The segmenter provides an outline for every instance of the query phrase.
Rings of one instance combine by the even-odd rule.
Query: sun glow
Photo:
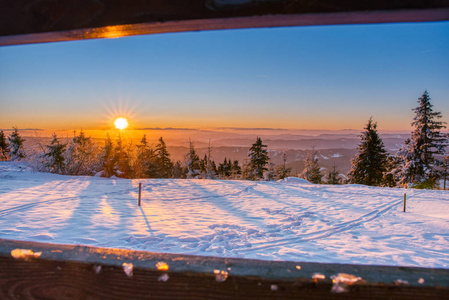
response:
[[[119,117],[121,118],[117,118],[114,122],[114,124],[118,129],[122,130],[128,127],[128,122],[126,118],[125,118]]]

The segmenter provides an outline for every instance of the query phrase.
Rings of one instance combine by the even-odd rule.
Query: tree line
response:
[[[11,135],[6,139],[4,132],[0,130],[0,160],[8,160],[15,161],[26,160],[35,170],[66,175],[82,175],[107,177],[136,178],[184,178],[223,179],[269,180],[282,179],[289,175],[290,169],[285,166],[287,158],[284,153],[284,164],[275,167],[269,163],[268,150],[259,137],[248,151],[248,162],[241,165],[239,161],[225,158],[223,162],[217,164],[212,158],[212,148],[210,144],[203,159],[198,156],[193,142],[189,140],[189,148],[183,160],[173,161],[162,136],[155,147],[150,146],[145,134],[138,144],[126,143],[119,133],[117,140],[112,140],[108,134],[103,146],[97,146],[82,130],[78,133],[74,132],[74,137],[67,142],[62,142],[55,133],[50,143],[45,145],[38,143],[39,150],[31,153],[26,153],[24,146],[25,139],[21,136],[17,128],[13,128]]]
[[[26,159],[36,170],[68,175],[95,175],[104,177],[141,178],[194,178],[215,179],[278,180],[290,176],[291,170],[286,164],[287,159],[286,152],[282,154],[283,164],[275,166],[270,160],[267,148],[259,136],[249,149],[247,161],[241,162],[225,158],[223,162],[217,164],[212,157],[210,144],[204,157],[200,158],[197,154],[193,142],[189,140],[189,148],[183,160],[173,161],[162,136],[155,147],[150,146],[145,134],[139,144],[125,143],[120,134],[114,142],[108,134],[103,146],[99,147],[81,130],[68,142],[63,142],[54,134],[49,145],[39,145],[41,150]],[[298,176],[314,183],[326,183],[331,184],[352,183],[376,186],[409,186],[429,188],[435,187],[439,179],[448,175],[449,156],[445,155],[448,142],[448,134],[440,132],[445,126],[440,112],[433,112],[429,94],[426,90],[418,100],[418,106],[413,109],[415,116],[411,125],[415,128],[399,151],[393,155],[388,154],[377,131],[377,123],[370,118],[361,135],[361,139],[356,156],[351,161],[351,170],[344,181],[335,164],[325,177],[321,172],[317,152],[313,146],[304,159],[304,169]],[[22,160],[27,158],[23,145],[25,141],[15,127],[7,141],[3,131],[0,131],[0,160]]]

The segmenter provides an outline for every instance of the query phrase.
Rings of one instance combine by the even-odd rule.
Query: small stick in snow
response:
[[[406,212],[406,193],[404,193],[403,208],[403,212]]]
[[[141,190],[142,184],[140,181],[139,186],[138,201],[138,206],[141,206]]]

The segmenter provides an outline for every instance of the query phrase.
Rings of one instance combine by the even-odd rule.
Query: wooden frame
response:
[[[48,244],[0,239],[0,299],[105,299],[281,299],[446,299],[449,294],[449,269],[439,269],[362,265],[279,262],[193,256],[80,246]],[[239,28],[317,25],[439,21],[449,20],[449,0],[406,0],[382,0],[372,1],[350,0],[180,0],[123,1],[115,0],[1,0],[0,5],[0,46],[98,38],[108,38],[142,34]],[[353,284],[343,287],[343,293],[332,292],[333,284],[330,276],[345,273],[362,278]],[[30,255],[19,258],[13,251],[27,253],[19,249],[30,250],[38,255]],[[133,265],[132,275],[124,272],[124,263]],[[162,261],[170,268],[163,272],[156,265]]]
[[[0,240],[0,298],[6,299],[149,299],[315,299],[445,299],[449,293],[449,269],[431,269],[423,268],[362,265],[307,263],[280,261],[263,261],[243,259],[194,256],[69,245],[48,244],[31,242],[4,240]],[[334,291],[331,277],[340,273],[351,274],[362,279],[338,292]],[[40,256],[29,255],[22,258],[13,258],[14,249],[30,250]],[[124,270],[124,263],[133,265],[132,272]]]
[[[0,4],[0,45],[10,45],[101,38],[112,38],[132,35],[188,31],[264,27],[346,24],[388,23],[397,22],[420,22],[449,20],[449,0],[378,0],[374,1],[356,0],[197,0],[125,0],[2,0]]]

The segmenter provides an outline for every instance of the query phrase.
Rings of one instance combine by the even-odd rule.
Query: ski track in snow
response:
[[[393,203],[388,204],[384,205],[378,209],[363,216],[354,220],[349,221],[338,224],[329,229],[306,233],[296,237],[276,240],[266,245],[259,246],[255,242],[252,246],[256,245],[259,247],[255,247],[247,249],[243,249],[240,251],[255,251],[257,250],[271,248],[275,246],[286,245],[292,242],[302,242],[311,241],[327,237],[337,233],[351,229],[363,223],[369,222],[381,216],[386,212],[402,201],[393,201]]]
[[[354,185],[315,185],[295,179],[277,182],[163,179],[130,180],[67,176],[32,172],[16,164],[0,162],[0,238],[98,246],[186,254],[280,260],[420,266],[449,268],[449,191],[407,190],[407,213],[402,213],[402,199],[404,190]],[[142,182],[142,207],[137,206],[138,182]]]

